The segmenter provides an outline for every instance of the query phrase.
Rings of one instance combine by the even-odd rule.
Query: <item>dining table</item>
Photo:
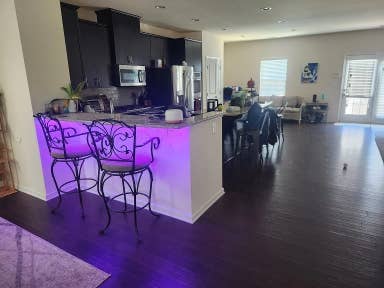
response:
[[[223,112],[222,123],[222,134],[223,139],[222,141],[223,161],[224,165],[234,159],[235,155],[235,135],[236,131],[235,126],[236,120],[237,120],[245,116],[252,105],[247,105],[249,106],[240,107],[240,110],[232,111],[230,109]],[[273,102],[271,101],[266,101],[259,104],[263,110],[271,106]]]

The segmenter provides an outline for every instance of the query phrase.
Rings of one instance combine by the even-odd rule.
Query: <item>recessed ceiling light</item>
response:
[[[283,19],[281,19],[277,21],[278,24],[282,24],[287,22],[287,20]]]
[[[156,5],[155,8],[158,9],[164,9],[167,7],[163,5]]]
[[[262,7],[264,8],[260,8],[260,10],[265,11],[270,11],[273,9],[270,7]]]
[[[200,20],[201,19],[195,18],[190,19],[194,22],[199,22]]]

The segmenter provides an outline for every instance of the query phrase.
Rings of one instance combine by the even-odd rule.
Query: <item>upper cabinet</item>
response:
[[[105,9],[96,11],[98,23],[78,19],[77,6],[61,3],[64,30],[71,81],[73,85],[86,80],[88,87],[105,87],[111,84],[116,71],[116,65],[121,64],[151,66],[151,60],[163,59],[164,66],[181,65],[184,60],[197,72],[201,72],[202,42],[185,39],[173,39],[140,32],[140,18],[136,16],[112,9]]]
[[[118,11],[111,9],[104,9],[96,12],[97,14],[98,22],[107,26],[111,37],[112,59],[115,64],[120,64],[149,65],[150,49],[150,38],[146,35],[140,33],[140,17],[134,16]]]
[[[87,87],[106,87],[110,86],[111,55],[109,41],[109,32],[105,26],[95,23],[87,21],[79,21],[77,13],[78,7],[64,3],[61,3],[62,16],[65,39],[71,83],[74,87],[82,81],[86,81]]]
[[[152,35],[148,35],[148,36],[150,40],[150,60],[162,59],[165,63],[165,65],[169,65],[169,54],[168,47],[169,39],[164,37]]]
[[[77,11],[78,7],[76,6],[64,3],[61,3],[61,8],[63,24],[67,55],[70,77],[72,85],[76,85],[80,82],[84,80],[84,74],[81,55],[79,37],[79,31],[78,16]]]
[[[109,31],[105,26],[92,22],[81,20],[79,21],[80,41],[80,46],[83,64],[83,68],[88,87],[106,87],[110,86],[111,80],[111,55],[109,41]]]
[[[173,39],[169,41],[170,49],[169,48],[170,54],[170,59],[171,65],[181,65],[184,60],[186,61],[188,65],[193,67],[195,72],[201,72],[202,62],[202,43],[198,41],[187,39],[181,38],[179,39]]]

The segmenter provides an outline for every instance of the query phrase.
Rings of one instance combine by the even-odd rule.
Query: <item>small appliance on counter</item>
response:
[[[113,105],[112,101],[108,100],[108,98],[104,95],[97,95],[93,96],[89,96],[85,97],[83,95],[82,99],[83,111],[85,112],[92,113],[96,112],[113,113],[114,108]]]
[[[177,124],[183,122],[184,116],[183,118],[183,113],[181,109],[167,109],[165,112],[165,122],[171,124]]]
[[[218,99],[207,99],[207,112],[215,111],[219,105]]]

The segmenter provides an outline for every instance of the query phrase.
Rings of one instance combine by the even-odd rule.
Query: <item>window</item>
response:
[[[262,60],[260,66],[260,96],[285,96],[286,90],[287,69],[287,65],[288,59],[274,59],[272,60]]]

